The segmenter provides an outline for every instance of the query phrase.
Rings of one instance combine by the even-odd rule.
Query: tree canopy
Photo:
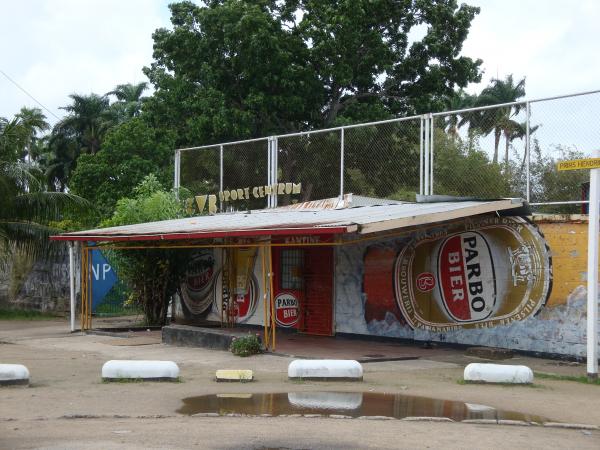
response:
[[[479,61],[459,55],[472,20],[480,9],[450,0],[439,1],[353,0],[252,0],[212,0],[202,6],[186,1],[170,5],[173,30],[159,29],[154,34],[154,62],[144,70],[157,91],[145,106],[154,123],[178,130],[178,144],[214,142],[325,127],[340,123],[357,122],[423,112],[433,108],[453,93],[454,89],[480,80]]]
[[[149,174],[155,174],[164,185],[172,185],[173,166],[171,161],[174,145],[174,139],[171,133],[161,133],[152,128],[144,121],[138,118],[134,118],[109,130],[101,149],[96,155],[88,154],[81,155],[78,160],[77,167],[70,180],[69,186],[74,193],[91,200],[101,217],[110,217],[119,198],[133,196],[134,188]]]

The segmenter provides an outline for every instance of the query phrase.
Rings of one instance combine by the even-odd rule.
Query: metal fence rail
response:
[[[195,194],[286,182],[303,182],[302,198],[293,199],[289,196],[270,196],[245,202],[244,208],[272,207],[294,201],[303,201],[340,196],[347,192],[373,197],[414,200],[416,194],[438,194],[472,196],[482,198],[523,197],[542,212],[579,212],[584,200],[588,174],[584,171],[556,172],[556,161],[590,156],[600,145],[600,90],[567,95],[427,114],[409,117],[197,147],[183,148],[175,151],[175,188],[184,188]]]

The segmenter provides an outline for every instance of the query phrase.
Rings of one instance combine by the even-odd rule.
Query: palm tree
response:
[[[467,94],[461,87],[446,103],[447,110],[454,111],[465,109],[472,107],[475,103],[477,96]],[[468,121],[465,119],[466,115],[455,114],[445,115],[444,124],[447,133],[451,136],[453,140],[457,140],[459,136],[458,129]]]
[[[147,97],[142,97],[143,92],[148,88],[148,83],[144,82],[134,84],[130,84],[130,83],[117,85],[115,89],[107,93],[106,96],[114,95],[117,99],[117,101],[110,106],[116,113],[119,119],[119,123],[125,121],[140,114],[142,105]]]
[[[15,117],[22,128],[24,142],[22,142],[25,161],[33,161],[39,156],[40,150],[38,134],[51,128],[46,120],[46,117],[39,108],[32,108],[22,107],[20,111]]]
[[[20,141],[2,139],[7,131],[6,123],[10,127],[14,126],[15,120],[10,122],[2,120],[3,125],[0,135],[0,142],[4,142],[0,154],[0,263],[6,262],[16,251],[35,257],[42,255],[48,255],[53,246],[49,243],[48,238],[50,234],[57,231],[50,226],[51,221],[61,220],[65,211],[71,210],[76,211],[89,204],[83,199],[71,194],[56,192],[47,192],[42,181],[43,175],[36,163],[21,160],[18,156]]]
[[[504,135],[506,139],[505,160],[505,164],[508,165],[510,137],[514,130],[518,128],[519,123],[511,119],[523,109],[524,104],[517,104],[474,112],[470,120],[470,126],[474,126],[483,136],[494,133],[494,151],[493,162],[498,163],[498,153],[501,136]],[[525,78],[514,84],[513,75],[508,75],[505,80],[492,79],[491,85],[485,88],[478,97],[476,102],[476,106],[486,106],[490,105],[514,102],[525,96]]]
[[[104,137],[109,128],[115,125],[116,119],[114,114],[109,107],[109,100],[107,96],[101,96],[93,94],[87,95],[70,94],[73,104],[61,108],[68,112],[68,115],[55,125],[52,134],[52,138],[64,141],[74,140],[77,144],[79,149],[79,153],[87,153],[94,154],[98,152]]]
[[[21,156],[21,150],[26,138],[24,130],[20,123],[19,119],[16,117],[10,120],[0,117],[0,160],[15,161]]]

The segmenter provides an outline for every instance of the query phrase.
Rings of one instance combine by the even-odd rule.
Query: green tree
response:
[[[366,0],[251,0],[214,0],[200,6],[187,2],[171,4],[172,29],[159,29],[154,34],[154,63],[143,70],[155,87],[155,94],[143,106],[144,115],[155,128],[175,130],[178,146],[213,143],[374,120],[427,111],[439,105],[454,89],[480,79],[479,62],[459,55],[477,8],[457,4],[456,0],[418,1]],[[280,179],[304,181],[304,199],[338,195],[337,189],[331,181],[331,173],[339,173],[339,136],[331,134],[314,135],[278,140]],[[411,137],[419,131],[411,131],[409,138],[393,132],[388,138],[372,129],[361,134],[394,164],[378,172],[362,147],[347,142],[346,152],[348,187],[363,185],[365,179],[377,183],[371,190],[377,195],[384,195],[406,185],[419,185],[405,172],[418,163],[418,142]],[[229,180],[240,183],[244,180],[263,180],[265,171],[254,173],[254,169],[266,168],[266,141],[244,148],[226,147],[224,157],[226,189]],[[206,168],[214,166],[219,154],[208,151],[184,154],[196,160],[182,165],[182,178],[186,178],[187,170],[194,171],[195,186],[215,186],[215,177],[203,176]]]
[[[178,130],[178,145],[205,143],[323,127],[339,123],[356,122],[424,111],[451,94],[455,86],[462,87],[479,79],[479,62],[459,55],[473,18],[479,10],[452,0],[436,1],[350,0],[252,0],[214,0],[201,7],[187,1],[170,5],[173,30],[159,29],[154,34],[154,63],[144,70],[157,90],[145,108],[155,124]],[[408,35],[418,27],[426,27],[425,36],[414,41]]]
[[[43,142],[39,134],[50,129],[50,126],[46,119],[46,117],[39,108],[32,108],[22,107],[19,113],[15,116],[23,129],[23,134],[24,138],[22,151],[24,154],[23,158],[29,161],[34,161],[39,158],[44,149],[44,145],[39,144]]]
[[[94,204],[96,210],[102,218],[112,216],[116,202],[120,198],[132,196],[135,188],[148,174],[152,173],[156,174],[159,180],[166,185],[172,184],[172,176],[173,170],[172,159],[174,144],[172,133],[161,133],[151,127],[141,118],[134,118],[111,130],[107,135],[101,150],[96,155],[86,154],[80,156],[76,167],[71,176],[69,186],[72,192],[84,197]]]
[[[169,299],[178,289],[187,265],[188,252],[174,249],[134,249],[132,250],[111,250],[106,252],[120,277],[127,285],[131,293],[131,301],[143,309],[148,325],[165,325]],[[174,192],[165,190],[154,175],[147,175],[134,190],[131,198],[123,198],[118,201],[113,216],[109,219],[103,222],[103,226],[115,226],[185,217],[185,212],[182,201],[178,200]]]
[[[113,96],[118,100],[110,105],[110,107],[114,112],[119,123],[124,122],[134,117],[139,116],[143,104],[147,97],[141,96],[148,87],[148,82],[141,82],[136,84],[129,84],[131,83],[117,85],[115,89],[105,94],[108,96]]]
[[[3,262],[16,253],[23,254],[33,258],[40,256],[49,256],[56,247],[49,242],[48,237],[58,231],[51,226],[51,222],[63,219],[66,213],[82,211],[88,205],[83,199],[72,194],[51,192],[46,192],[45,185],[41,180],[43,175],[33,163],[21,161],[15,157],[16,152],[3,147],[0,157],[0,262]]]
[[[494,133],[494,150],[493,163],[498,163],[498,158],[499,146],[501,137],[504,136],[505,140],[505,156],[504,163],[507,168],[509,164],[509,148],[511,140],[518,136],[522,126],[512,118],[523,108],[524,104],[516,104],[518,105],[506,106],[472,112],[466,115],[470,127],[474,127],[479,133],[485,136]],[[505,80],[493,79],[488,87],[484,88],[477,98],[474,106],[484,106],[514,102],[525,96],[525,79],[520,80],[515,84],[512,74],[507,76]]]
[[[486,152],[472,148],[468,143],[454,139],[438,128],[435,136],[436,142],[434,166],[435,179],[434,188],[435,193],[460,196],[471,196],[479,198],[500,198],[509,196],[511,189],[510,179],[502,172],[500,166],[490,161]]]
[[[470,108],[474,106],[477,100],[477,96],[466,93],[463,89],[460,89],[448,98],[445,105],[446,110],[455,111]],[[459,139],[459,128],[468,123],[468,119],[458,114],[451,114],[444,116],[443,126],[447,133],[455,140]]]

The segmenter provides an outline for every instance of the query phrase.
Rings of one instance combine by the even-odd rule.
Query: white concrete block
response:
[[[302,379],[341,380],[339,379],[361,381],[363,378],[363,370],[361,364],[354,360],[293,360],[288,367],[288,377],[291,379]]]
[[[222,369],[216,371],[215,377],[216,381],[241,381],[239,382],[253,381],[253,370],[234,370]]]
[[[532,370],[526,366],[518,365],[506,365],[479,363],[472,363],[467,365],[464,371],[464,381],[470,381],[492,383],[502,383],[525,384],[532,383],[534,378]]]
[[[107,380],[116,379],[145,379],[143,380],[161,379],[165,380],[170,379],[178,379],[180,371],[176,363],[171,361],[121,360],[110,360],[103,365],[102,370],[102,378]]]
[[[0,385],[21,384],[28,384],[30,375],[28,370],[26,366],[18,364],[0,364]]]

